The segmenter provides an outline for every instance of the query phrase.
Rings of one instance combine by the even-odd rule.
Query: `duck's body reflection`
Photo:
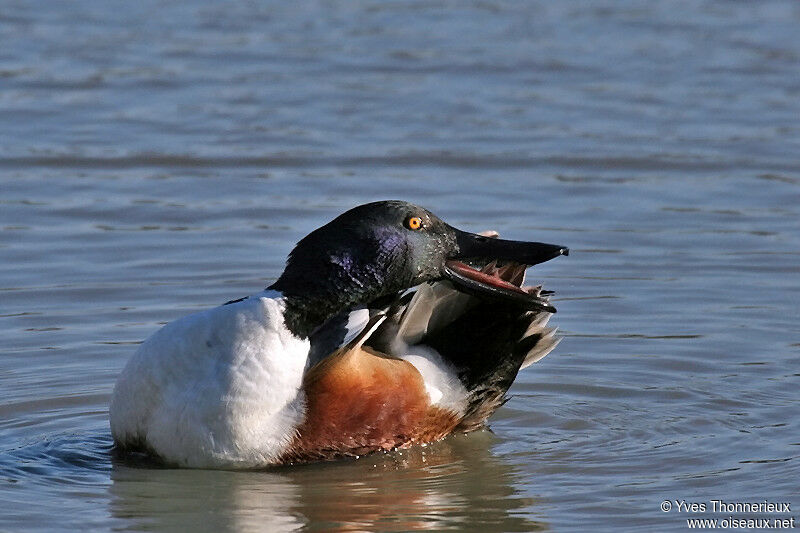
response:
[[[473,527],[483,530],[528,531],[546,528],[546,524],[528,520],[520,510],[536,503],[516,495],[516,475],[513,469],[488,451],[495,438],[488,430],[466,435],[458,435],[429,446],[376,454],[353,460],[250,472],[234,472],[145,468],[117,462],[112,473],[112,513],[136,529],[208,531],[288,531],[301,529],[351,531],[402,531]]]

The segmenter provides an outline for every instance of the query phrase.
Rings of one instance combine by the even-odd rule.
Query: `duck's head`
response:
[[[424,282],[448,278],[461,290],[486,297],[505,299],[530,308],[554,310],[537,297],[495,276],[488,276],[467,265],[468,260],[500,260],[526,265],[534,265],[568,253],[567,247],[536,242],[508,241],[465,232],[452,227],[424,208],[402,201],[381,201],[355,207],[303,238],[290,254],[284,272],[270,288],[281,291],[287,300],[287,323],[296,335],[306,336],[330,317],[346,309],[366,304],[385,296],[393,295]]]

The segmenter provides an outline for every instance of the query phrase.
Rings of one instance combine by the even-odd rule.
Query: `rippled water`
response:
[[[598,529],[685,530],[687,513],[660,511],[662,500],[788,501],[800,524],[800,372],[800,38],[800,8],[796,2],[564,2],[387,3],[27,2],[10,0],[0,7],[0,481],[0,530],[352,530],[473,529],[506,531]],[[335,463],[246,473],[163,469],[113,460],[106,408],[116,375],[140,341],[166,321],[257,291],[279,275],[286,254],[300,237],[356,203],[398,197],[423,204],[456,226],[569,245],[573,254],[530,271],[557,293],[555,322],[566,337],[554,353],[519,376],[510,401],[493,417],[492,431],[456,436],[428,447]]]

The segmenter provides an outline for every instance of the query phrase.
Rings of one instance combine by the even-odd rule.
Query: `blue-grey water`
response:
[[[0,17],[0,531],[71,530],[224,531],[473,529],[482,531],[585,530],[683,531],[691,517],[727,518],[729,513],[661,512],[661,501],[790,502],[792,513],[743,515],[800,519],[800,7],[794,0],[727,1],[483,2],[220,2],[3,0]],[[569,245],[573,254],[533,268],[529,274],[555,291],[563,342],[552,354],[518,376],[509,402],[492,419],[492,431],[454,436],[432,446],[342,462],[256,472],[186,471],[120,462],[113,458],[106,410],[115,378],[140,341],[169,320],[257,291],[276,278],[292,245],[307,232],[356,204],[389,197],[419,202],[458,227]]]

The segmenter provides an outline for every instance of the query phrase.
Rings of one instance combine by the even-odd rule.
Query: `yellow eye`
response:
[[[406,227],[412,230],[418,230],[422,228],[422,218],[413,216],[415,217],[410,217],[406,219],[405,223]]]

